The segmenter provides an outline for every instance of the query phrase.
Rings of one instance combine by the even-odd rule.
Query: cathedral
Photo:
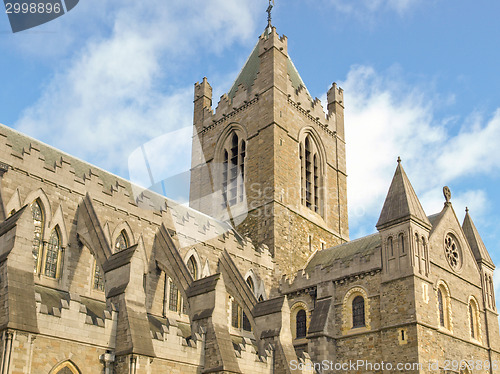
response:
[[[138,190],[132,183],[4,126],[0,126],[0,374],[182,374],[393,373],[500,373],[500,333],[492,279],[495,267],[468,211],[463,222],[459,222],[452,204],[451,192],[445,187],[442,211],[429,215],[423,209],[400,160],[396,161],[393,181],[387,180],[388,193],[373,235],[353,240],[349,238],[343,90],[334,83],[328,92],[326,104],[312,98],[288,54],[287,39],[268,23],[231,89],[212,106],[212,88],[206,78],[194,85],[194,116],[189,208],[148,190]]]

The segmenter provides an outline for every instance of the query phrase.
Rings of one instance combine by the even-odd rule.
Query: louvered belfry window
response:
[[[322,200],[323,202],[321,187],[322,182],[320,160],[318,149],[311,136],[307,135],[304,140],[299,144],[299,155],[301,170],[301,202],[308,208],[321,215],[322,213]]]
[[[238,136],[237,132],[233,132],[229,137],[229,141],[227,141],[223,151],[222,182],[223,196],[223,208],[235,205],[244,200],[245,188],[244,189],[245,175],[246,142]]]

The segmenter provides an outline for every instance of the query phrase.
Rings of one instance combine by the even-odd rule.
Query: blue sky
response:
[[[287,34],[289,52],[310,93],[324,101],[327,90],[334,80],[345,89],[351,239],[373,232],[399,156],[428,214],[439,212],[444,200],[441,190],[445,184],[451,187],[456,214],[462,219],[467,205],[495,262],[500,265],[500,126],[500,42],[500,2],[479,0],[475,2],[435,0],[277,0],[272,21],[280,34]],[[265,26],[267,0],[207,0],[181,1],[81,0],[79,5],[66,15],[52,22],[18,34],[11,34],[6,15],[0,17],[0,122],[126,178],[137,148],[146,143],[151,144],[160,156],[156,167],[168,176],[189,168],[189,136],[176,136],[175,147],[160,145],[154,140],[168,133],[191,125],[193,84],[207,75],[216,98],[228,90]],[[497,274],[496,285],[500,295],[500,278]]]

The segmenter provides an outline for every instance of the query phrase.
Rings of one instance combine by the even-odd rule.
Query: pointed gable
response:
[[[469,244],[471,248],[478,263],[484,263],[493,268],[494,268],[494,265],[489,254],[479,233],[467,209],[465,218],[463,224],[462,228]]]
[[[426,227],[431,228],[431,224],[425,213],[417,196],[401,164],[401,160],[398,158],[398,166],[395,173],[378,222],[376,226],[379,230],[391,225],[396,224],[411,219],[416,221]]]

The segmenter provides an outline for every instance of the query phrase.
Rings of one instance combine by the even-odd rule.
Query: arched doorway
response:
[[[55,366],[50,373],[51,374],[81,374],[80,370],[77,367],[77,366],[70,361],[65,361]]]

